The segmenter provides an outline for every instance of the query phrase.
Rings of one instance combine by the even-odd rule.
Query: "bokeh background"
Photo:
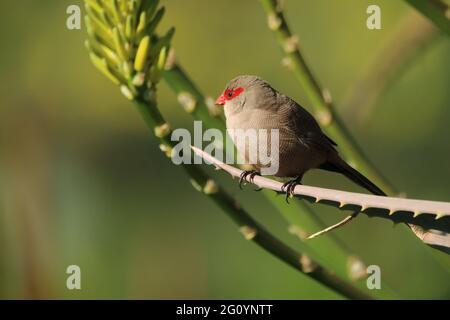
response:
[[[8,298],[217,299],[221,298],[258,299],[340,298],[336,294],[313,282],[242,238],[231,221],[211,202],[193,189],[181,169],[170,164],[158,149],[158,145],[131,104],[123,98],[116,88],[93,68],[84,47],[85,30],[66,30],[66,7],[72,4],[83,5],[82,1],[23,1],[2,2],[0,66],[0,298]],[[395,32],[404,19],[415,11],[403,1],[327,0],[285,0],[287,16],[294,32],[300,35],[302,50],[322,84],[327,87],[350,129],[372,160],[395,185],[411,197],[450,201],[450,41],[438,32],[422,46],[416,55],[397,72],[373,107],[363,113],[346,103],[348,96],[383,48],[399,35]],[[204,93],[213,96],[219,94],[228,80],[239,74],[258,74],[308,108],[309,102],[291,75],[281,64],[281,52],[266,25],[266,19],[258,1],[162,0],[168,11],[161,28],[177,27],[174,44],[179,60]],[[367,262],[381,266],[383,280],[405,298],[450,299],[449,257],[424,247],[406,228],[378,219],[369,219],[364,216],[334,233]],[[288,232],[286,223],[265,200],[249,188],[242,192],[222,173],[217,173],[233,193],[255,217],[294,247],[300,241]],[[159,105],[173,126],[191,128],[193,122],[180,108],[174,96],[164,83],[160,84]],[[313,173],[306,176],[304,183],[357,190],[343,178],[328,173]],[[382,30],[370,31],[366,28],[366,9],[369,4],[379,4],[382,10]],[[82,272],[82,291],[66,290],[66,267],[72,264],[80,265]],[[317,206],[317,214],[327,223],[335,222],[340,215],[332,208]]]

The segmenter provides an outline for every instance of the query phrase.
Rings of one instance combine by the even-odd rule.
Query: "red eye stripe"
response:
[[[233,90],[229,89],[227,89],[225,90],[222,95],[220,95],[217,99],[215,103],[217,105],[224,105],[226,102],[227,101],[231,100],[240,95],[244,90],[244,88],[240,87],[237,88]]]
[[[233,90],[228,89],[226,90],[225,91],[223,95],[225,99],[226,100],[230,100],[240,95],[244,90],[242,87],[240,87]]]

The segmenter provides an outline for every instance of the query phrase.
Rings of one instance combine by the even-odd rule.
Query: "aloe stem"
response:
[[[292,34],[286,21],[280,2],[276,0],[260,0],[263,8],[266,14],[269,28],[273,31],[278,41],[286,56],[284,61],[286,65],[293,73],[300,85],[304,90],[311,102],[311,106],[317,118],[326,132],[338,143],[339,149],[348,162],[356,169],[360,171],[368,177],[386,193],[391,196],[398,193],[390,182],[377,169],[363,152],[337,113],[328,90],[322,89],[305,60],[298,47],[298,38]],[[415,226],[408,225],[414,234],[426,244],[432,244],[433,248],[439,249],[439,246],[435,246],[436,242],[440,242],[439,237],[431,232],[426,232],[426,237],[423,236],[424,231]]]
[[[440,0],[405,0],[413,7],[420,12],[429,19],[442,31],[450,37],[450,9],[447,4]]]
[[[426,229],[431,229],[443,232],[448,234],[450,231],[450,202],[444,202],[424,200],[399,198],[364,194],[325,188],[303,185],[299,185],[293,190],[293,194],[302,199],[315,203],[323,203],[324,205],[336,207],[341,210],[349,210],[363,213],[371,217],[379,217],[395,222],[413,223]],[[216,167],[221,169],[227,172],[234,177],[239,178],[244,171],[224,163],[202,150],[192,147],[195,153]],[[258,176],[253,178],[250,182],[261,188],[268,189],[278,192],[282,192],[282,183],[262,176]],[[447,248],[450,248],[450,236],[447,237]]]

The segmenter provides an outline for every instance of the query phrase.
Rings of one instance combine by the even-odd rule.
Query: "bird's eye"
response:
[[[222,96],[225,100],[230,100],[235,98],[240,95],[243,91],[244,90],[241,86],[240,88],[232,89],[226,89]]]

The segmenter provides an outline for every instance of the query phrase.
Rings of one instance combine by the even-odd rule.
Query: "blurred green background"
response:
[[[0,298],[110,298],[257,299],[340,298],[336,294],[313,282],[242,238],[235,226],[215,205],[193,189],[180,168],[172,166],[158,149],[158,145],[131,104],[91,65],[84,47],[85,30],[66,30],[66,7],[71,4],[82,5],[82,1],[6,1],[2,4],[0,66],[1,109],[0,114]],[[300,35],[301,48],[323,85],[328,88],[351,130],[372,160],[393,183],[410,197],[450,201],[450,62],[450,41],[442,35],[436,36],[392,82],[364,121],[356,120],[345,106],[345,97],[381,48],[390,40],[402,18],[413,11],[404,1],[326,0],[286,1],[287,16],[294,32]],[[174,25],[177,30],[173,43],[179,60],[206,95],[217,96],[228,80],[239,74],[258,74],[308,108],[309,102],[289,72],[281,66],[281,54],[258,1],[162,0],[167,9],[162,29]],[[405,298],[450,299],[449,257],[425,247],[404,227],[364,216],[334,233],[367,262],[381,266],[383,280]],[[222,173],[216,173],[254,216],[294,247],[299,240],[287,232],[287,224],[263,198],[249,187],[243,193]],[[175,97],[164,82],[160,84],[159,106],[174,127],[192,127],[192,121],[180,108]],[[304,183],[355,190],[344,178],[326,173],[313,173],[306,176]],[[382,10],[382,30],[370,31],[366,28],[366,9],[369,4],[379,4]],[[82,290],[67,291],[65,269],[72,264],[80,265],[82,272]],[[332,208],[317,206],[317,214],[329,224],[342,217]]]

